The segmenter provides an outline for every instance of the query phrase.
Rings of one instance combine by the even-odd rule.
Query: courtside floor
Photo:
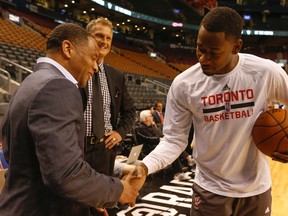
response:
[[[183,181],[175,180],[173,178],[174,172],[168,173],[159,172],[159,173],[149,176],[140,192],[140,196],[143,198],[132,208],[129,208],[125,210],[121,210],[109,215],[116,215],[120,216],[123,215],[146,216],[159,215],[180,216],[189,215],[191,204],[192,187],[193,179]],[[186,173],[192,177],[192,172],[186,172]]]
[[[156,174],[148,176],[146,182],[140,192],[142,198],[133,208],[129,208],[125,210],[119,210],[114,212],[110,212],[110,216],[122,216],[126,215],[131,216],[150,216],[155,215],[174,216],[189,216],[190,214],[191,201],[193,178],[189,180],[181,181],[173,179],[174,172],[166,173],[160,172]],[[287,216],[288,208],[288,165],[270,160],[272,180],[272,195],[273,199],[272,210],[272,216]],[[193,177],[191,171],[186,173]]]

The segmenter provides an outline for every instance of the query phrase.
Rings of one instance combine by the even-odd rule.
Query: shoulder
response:
[[[34,73],[29,76],[24,80],[23,84],[29,85],[30,88],[46,89],[47,87],[49,90],[53,90],[66,91],[71,88],[77,90],[77,86],[66,78],[60,73],[59,74],[57,70],[50,70],[48,71],[44,69],[36,71]],[[57,95],[57,92],[53,92],[56,93]]]
[[[104,64],[105,71],[108,73],[113,73],[114,75],[121,76],[125,76],[125,74],[118,70],[110,66],[111,65]]]
[[[158,115],[156,110],[155,109],[152,113],[153,116],[157,116]]]
[[[110,80],[110,85],[112,82],[115,86],[116,85],[121,88],[125,83],[125,74],[118,70],[108,65],[104,64],[105,71],[107,75],[108,80]]]
[[[180,95],[178,96],[181,96],[182,93],[189,89],[193,86],[195,86],[199,83],[200,83],[204,82],[207,78],[202,71],[202,69],[200,65],[200,63],[199,63],[192,65],[192,66],[177,76],[175,78],[172,83],[170,87],[169,92],[179,93]]]
[[[43,101],[51,99],[55,100],[58,98],[64,102],[68,99],[73,97],[73,98],[77,97],[81,98],[78,89],[76,85],[66,78],[64,76],[57,68],[50,64],[41,63],[36,65],[34,72],[24,80],[20,86],[20,89],[22,89],[24,95],[26,91],[26,93],[30,95],[34,95],[34,100],[39,100]]]
[[[62,115],[66,117],[77,118],[81,116],[83,112],[83,108],[81,96],[77,86],[70,81],[65,78],[55,78],[49,80],[41,85],[41,86],[32,93],[31,102],[29,106],[29,112],[33,117],[33,112],[36,116],[39,112],[46,113],[53,113],[54,116],[60,116]]]
[[[29,95],[33,94],[35,95],[40,91],[44,90],[48,87],[49,91],[57,89],[58,90],[63,90],[68,87],[73,87],[77,89],[77,88],[74,84],[64,77],[62,73],[55,67],[52,65],[48,64],[44,64],[40,63],[42,64],[37,64],[33,73],[26,78],[25,79],[21,84],[18,91],[22,91],[21,95]],[[57,90],[56,92],[50,92],[51,94],[53,93],[57,94]]]
[[[41,102],[49,104],[58,104],[59,108],[61,107],[64,108],[66,103],[66,105],[69,104],[73,107],[77,106],[77,105],[81,100],[81,96],[77,87],[77,86],[70,81],[65,78],[54,78],[47,80],[39,85],[38,89],[35,89],[34,94],[34,100],[33,98],[34,103]]]
[[[250,54],[246,54],[240,53],[239,55],[242,62],[241,68],[244,73],[248,73],[252,72],[252,74],[257,75],[261,77],[270,76],[272,75],[273,76],[276,74],[282,74],[284,70],[278,64],[273,61],[269,59],[267,59],[254,55]]]
[[[257,70],[258,69],[264,69],[262,70],[269,68],[279,68],[280,66],[272,60],[263,58],[255,55],[249,54],[239,53],[239,58],[243,60],[243,66],[254,68]]]
[[[23,82],[24,84],[27,82],[31,82],[37,84],[36,86],[41,86],[46,84],[44,83],[47,83],[53,80],[60,79],[62,79],[68,81],[64,76],[56,67],[51,64],[45,63],[39,63],[35,65],[35,67],[33,73],[26,78]]]
[[[45,73],[41,74],[41,78],[42,76],[44,80],[45,79],[48,77],[56,77],[54,76],[64,77],[64,76],[60,71],[58,68],[53,65],[49,63],[44,63],[44,62],[42,63],[37,63],[34,68],[33,73],[34,74],[38,74],[36,75],[40,74],[37,72],[41,71],[39,72],[43,71],[47,73]],[[47,72],[48,71],[50,72]]]
[[[173,84],[181,85],[187,83],[191,83],[195,82],[203,77],[204,75],[202,71],[200,63],[196,63],[175,77],[175,78],[172,83]]]

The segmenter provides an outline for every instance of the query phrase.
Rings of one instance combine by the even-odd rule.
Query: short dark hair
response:
[[[86,45],[88,40],[88,37],[91,36],[84,28],[76,24],[72,23],[65,23],[59,25],[52,30],[52,31],[49,35],[47,41],[47,45],[46,49],[49,50],[59,50],[61,47],[62,42],[65,40],[69,40],[72,44],[76,46],[79,45]]]
[[[223,32],[225,33],[225,37],[229,37],[230,36],[240,40],[241,37],[241,32],[243,28],[243,24],[244,24],[242,17],[240,16],[238,12],[237,12],[231,8],[227,7],[216,7],[207,13],[202,20],[200,24],[200,28],[202,25],[207,31],[212,32]]]
[[[155,106],[156,108],[158,104],[161,103],[163,106],[163,102],[161,101],[157,101],[155,102]]]

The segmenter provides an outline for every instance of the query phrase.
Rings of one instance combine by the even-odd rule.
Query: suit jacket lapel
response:
[[[109,67],[106,67],[104,63],[104,65],[105,72],[107,79],[107,80],[109,91],[110,96],[111,100],[110,109],[111,107],[111,123],[113,127],[115,127],[114,122],[113,120],[115,119],[115,115],[114,110],[116,105],[114,104],[116,103],[115,98],[115,94],[114,96],[115,90],[115,81],[112,76],[109,76]]]
[[[88,94],[86,92],[88,87],[87,86],[84,88],[79,88],[79,91],[82,99],[83,109],[83,113],[86,109],[87,103]]]
[[[115,102],[115,97],[114,99],[113,94],[115,86],[113,84],[113,77],[109,76],[108,71],[109,69],[104,65],[105,72],[107,80],[109,91],[110,96],[111,100],[111,107],[113,107]]]

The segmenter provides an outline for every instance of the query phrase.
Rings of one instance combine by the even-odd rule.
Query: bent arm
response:
[[[98,173],[94,170],[85,162],[83,157],[84,143],[84,126],[81,97],[78,90],[75,85],[64,79],[58,79],[49,82],[37,93],[30,107],[29,112],[28,126],[35,144],[35,149],[39,163],[44,184],[52,191],[62,197],[79,202],[87,206],[96,207],[113,207],[117,202],[123,191],[123,186],[119,179],[106,176]]]

